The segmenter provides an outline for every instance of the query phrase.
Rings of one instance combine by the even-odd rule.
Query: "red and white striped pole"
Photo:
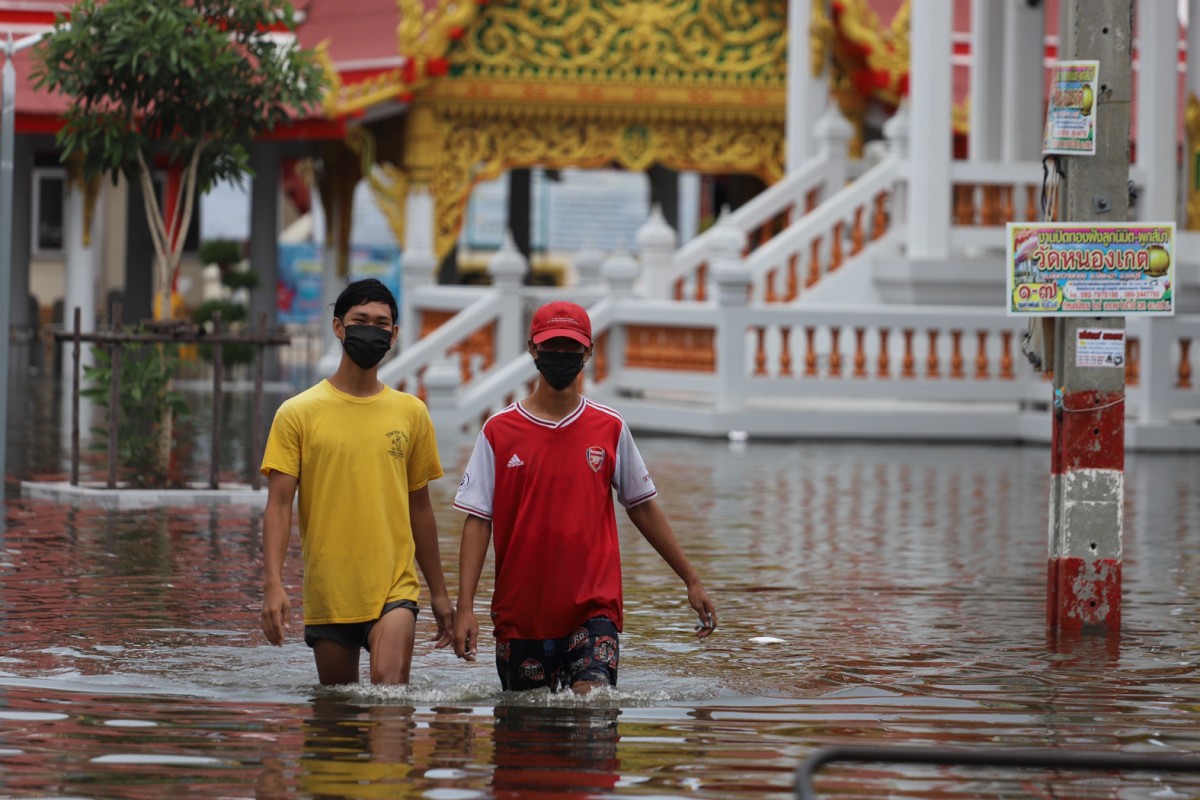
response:
[[[1123,366],[1093,366],[1090,360],[1077,358],[1077,351],[1093,337],[1124,343],[1125,319],[1105,317],[1056,319],[1053,360],[1054,389],[1051,477],[1047,622],[1052,634],[1119,633],[1121,616],[1125,379]],[[1132,17],[1133,0],[1068,0],[1061,6],[1060,33],[1063,60],[1098,60],[1099,88],[1096,104],[1095,155],[1064,157],[1066,192],[1064,214],[1065,221],[1124,222],[1128,211]]]
[[[1097,336],[1124,345],[1124,320],[1120,318],[1082,319],[1058,319],[1055,352],[1055,396],[1053,405],[1047,622],[1055,632],[1071,635],[1086,633],[1114,633],[1120,631],[1121,611],[1125,387],[1123,367],[1076,367],[1076,346]]]

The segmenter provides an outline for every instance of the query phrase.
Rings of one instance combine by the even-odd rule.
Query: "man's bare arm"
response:
[[[454,612],[447,590],[440,553],[436,521],[427,486],[409,493],[410,519],[414,542],[416,560],[424,576],[430,595],[430,603],[437,625],[437,631],[433,640],[437,649],[451,644],[454,630]]]
[[[708,596],[701,580],[680,546],[666,517],[654,499],[645,502],[627,509],[628,516],[644,537],[680,578],[687,588],[689,603],[699,616],[701,622],[696,634],[701,638],[710,635],[717,626],[717,617],[714,605]]]
[[[468,515],[464,525],[460,550],[459,567],[460,581],[454,642],[456,656],[474,662],[478,644],[478,625],[474,612],[475,596],[490,542],[492,526],[490,521],[474,515]]]
[[[262,544],[264,579],[263,588],[262,629],[268,641],[275,645],[282,645],[285,629],[290,625],[290,604],[283,583],[283,571],[292,525],[292,507],[298,484],[298,478],[273,469],[268,476],[268,496],[263,519],[263,540]]]

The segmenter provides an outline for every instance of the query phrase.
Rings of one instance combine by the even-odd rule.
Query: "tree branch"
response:
[[[199,164],[202,151],[206,148],[207,143],[201,142],[195,147],[190,162],[185,170],[181,188],[183,195],[183,212],[182,221],[176,240],[173,244],[172,263],[177,263],[181,256],[191,222],[195,198]]]
[[[147,219],[157,255],[161,260],[165,260],[169,255],[167,244],[165,223],[155,194],[151,172],[141,148],[136,148],[139,170],[139,177]]]

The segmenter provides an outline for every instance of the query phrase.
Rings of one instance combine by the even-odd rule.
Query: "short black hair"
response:
[[[392,316],[392,323],[397,325],[399,316],[397,303],[393,294],[386,285],[374,278],[367,278],[349,283],[339,296],[334,304],[334,317],[338,319],[344,319],[345,314],[353,307],[372,302],[383,302],[389,306]]]

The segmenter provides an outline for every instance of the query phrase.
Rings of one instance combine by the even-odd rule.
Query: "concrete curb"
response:
[[[101,484],[85,483],[75,486],[67,482],[36,482],[22,481],[21,486],[21,497],[47,500],[71,505],[113,509],[231,505],[264,506],[267,496],[266,488],[256,490],[245,484],[232,484],[215,490],[206,488],[156,489],[106,488]]]

